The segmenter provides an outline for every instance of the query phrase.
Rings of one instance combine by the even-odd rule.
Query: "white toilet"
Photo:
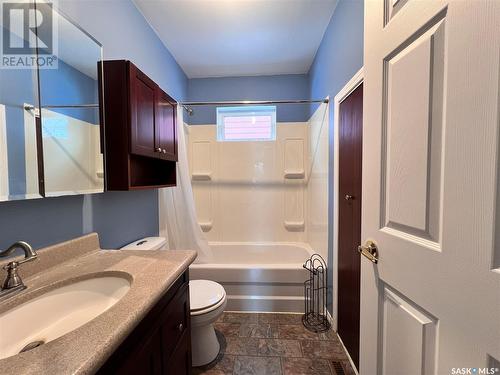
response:
[[[191,320],[192,366],[201,366],[212,362],[217,356],[220,350],[220,344],[216,336],[213,324],[220,316],[224,311],[227,302],[226,293],[222,285],[210,280],[191,280],[189,284]]]
[[[191,280],[189,284],[191,327],[192,366],[201,366],[212,362],[217,356],[220,350],[220,345],[216,336],[213,324],[222,314],[227,304],[226,293],[222,285],[210,280]],[[166,243],[166,239],[161,237],[148,237],[136,241],[121,248],[123,250],[156,250],[163,249]]]
[[[161,250],[165,248],[166,242],[166,238],[162,237],[147,237],[135,241],[124,246],[119,250]]]

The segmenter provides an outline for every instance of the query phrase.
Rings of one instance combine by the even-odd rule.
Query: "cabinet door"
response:
[[[130,153],[138,155],[155,157],[159,154],[155,150],[155,98],[156,84],[132,64],[130,66],[130,94],[131,136]]]
[[[185,283],[179,290],[176,296],[169,305],[164,314],[164,319],[162,327],[162,350],[164,361],[164,374],[171,375],[178,375],[189,374],[191,367],[190,315],[189,296],[189,284]]]
[[[189,303],[189,288],[186,282],[180,289],[172,301],[162,314],[163,323],[161,328],[162,336],[162,351],[166,362],[169,358],[180,340],[181,336],[187,332],[189,334],[190,329],[189,324],[189,316],[190,312]]]
[[[162,90],[158,88],[157,90],[156,111],[156,117],[155,121],[156,129],[156,142],[155,146],[157,149],[161,149],[161,159],[177,161],[177,145],[176,122],[176,112],[175,101],[171,98]]]
[[[159,332],[155,332],[154,334],[148,337],[147,336],[143,337],[136,347],[127,354],[126,358],[119,367],[112,371],[116,375],[134,375],[138,374],[147,375],[160,375],[163,373],[162,364],[161,341]]]
[[[166,362],[165,368],[163,373],[167,375],[189,375],[191,370],[191,355],[189,335],[187,331],[178,343],[177,347],[167,363]]]

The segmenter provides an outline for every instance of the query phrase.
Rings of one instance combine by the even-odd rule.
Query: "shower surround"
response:
[[[328,104],[321,104],[308,122],[276,123],[276,141],[217,142],[217,126],[213,124],[188,126],[188,157],[198,221],[210,243],[215,259],[209,264],[196,264],[191,267],[191,278],[206,278],[222,283],[228,292],[228,309],[236,311],[268,311],[303,312],[303,281],[308,277],[301,265],[315,252],[327,258],[328,233]]]

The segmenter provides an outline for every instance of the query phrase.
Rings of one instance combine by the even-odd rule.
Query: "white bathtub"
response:
[[[213,263],[205,264],[194,264],[190,266],[190,279],[207,279],[217,281],[223,285],[228,296],[227,310],[240,311],[303,312],[303,283],[308,277],[307,273],[302,267],[303,263],[313,254],[309,244],[297,243],[241,243],[225,242],[223,243],[211,243],[214,259]]]

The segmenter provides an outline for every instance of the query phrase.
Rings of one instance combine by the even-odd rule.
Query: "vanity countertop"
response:
[[[40,250],[38,260],[22,265],[24,282],[29,288],[0,304],[0,314],[53,288],[87,278],[113,274],[127,274],[131,281],[131,287],[127,294],[109,309],[89,322],[65,335],[29,351],[0,360],[1,372],[7,374],[94,374],[154,306],[179,276],[186,270],[196,257],[196,251],[138,251],[100,250],[97,234],[92,234],[83,237]]]

